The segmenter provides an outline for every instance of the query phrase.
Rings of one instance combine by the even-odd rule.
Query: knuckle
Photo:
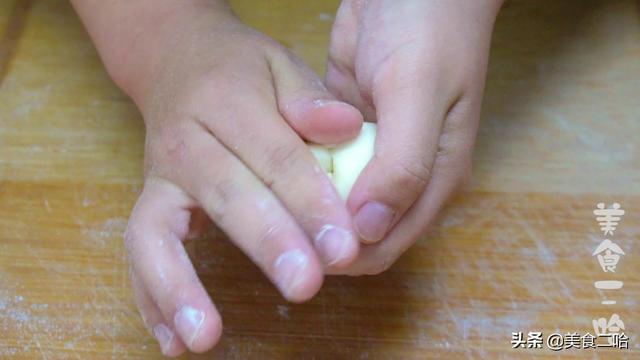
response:
[[[300,149],[296,145],[295,143],[287,143],[276,145],[266,150],[266,169],[265,173],[270,175],[265,178],[265,183],[270,187],[273,185],[276,175],[289,172],[289,170],[297,167],[302,157]]]
[[[187,152],[188,150],[185,133],[179,126],[165,124],[157,127],[149,137],[150,139],[147,148],[147,152],[151,157],[152,165],[160,165],[165,164],[170,168],[178,167],[184,164],[188,156]],[[156,166],[152,166],[154,169]]]
[[[471,156],[453,152],[440,152],[437,160],[439,168],[438,172],[442,172],[452,179],[453,189],[454,191],[458,191],[465,187],[470,181],[472,174],[472,165]]]
[[[170,168],[176,168],[180,167],[185,164],[188,159],[188,148],[184,138],[178,135],[175,139],[167,141],[165,151],[165,157],[167,164]]]
[[[224,217],[227,212],[226,209],[241,196],[242,190],[238,182],[230,178],[226,179],[221,179],[215,182],[213,186],[210,190],[203,190],[207,192],[203,196],[204,206],[211,217],[218,222],[224,222]]]
[[[431,165],[426,163],[423,159],[404,158],[396,162],[392,169],[396,176],[394,185],[401,189],[422,189],[427,185],[431,172]]]
[[[219,202],[223,204],[227,204],[233,202],[239,195],[241,191],[240,187],[237,181],[235,181],[232,179],[224,179],[217,182],[215,186],[215,190],[216,196]]]

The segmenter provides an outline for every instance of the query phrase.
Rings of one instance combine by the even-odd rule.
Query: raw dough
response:
[[[328,174],[341,197],[346,200],[354,184],[361,172],[373,156],[376,131],[376,124],[364,122],[360,134],[354,139],[345,143],[333,146],[326,146],[314,144],[308,144],[311,151],[324,171]]]

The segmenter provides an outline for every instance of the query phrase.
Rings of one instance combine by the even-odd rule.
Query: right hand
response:
[[[360,112],[350,105],[335,100],[312,71],[276,42],[246,27],[231,15],[193,7],[165,21],[166,33],[154,36],[161,39],[149,68],[140,70],[145,79],[126,79],[136,90],[129,91],[143,113],[147,129],[144,188],[131,215],[125,238],[131,262],[131,275],[137,302],[145,323],[158,339],[165,355],[177,356],[187,348],[195,352],[204,352],[216,344],[221,332],[220,316],[197,276],[182,244],[189,231],[191,213],[202,209],[266,274],[288,300],[299,302],[311,298],[320,288],[325,270],[345,268],[357,257],[359,247],[348,210],[327,177],[320,169],[303,140],[319,143],[337,143],[355,137],[363,121]]]

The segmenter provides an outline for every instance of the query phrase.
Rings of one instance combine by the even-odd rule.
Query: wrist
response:
[[[73,4],[85,24],[107,70],[113,81],[139,105],[151,88],[154,76],[159,71],[166,56],[171,54],[171,47],[176,45],[175,39],[183,32],[200,19],[206,18],[206,21],[223,22],[233,17],[232,11],[224,0],[208,1],[191,0],[187,1],[161,0],[139,0],[132,2],[94,2],[83,0],[75,0]]]

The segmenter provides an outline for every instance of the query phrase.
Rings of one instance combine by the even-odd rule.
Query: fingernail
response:
[[[289,298],[295,297],[297,287],[301,284],[305,277],[304,271],[309,261],[308,256],[301,250],[297,249],[295,250],[291,250],[280,255],[275,262],[275,279],[276,283],[286,297]]]
[[[199,334],[205,318],[204,312],[190,306],[183,306],[174,317],[174,321],[176,329],[187,346],[191,348],[194,342],[197,338]]]
[[[393,220],[394,214],[391,208],[378,202],[367,202],[360,208],[355,217],[354,222],[356,230],[362,239],[368,242],[375,242],[381,240],[386,234]]]
[[[317,100],[313,100],[313,105],[317,108],[326,106],[331,104],[342,103],[342,102],[336,100],[330,99],[315,99]]]
[[[153,332],[155,337],[160,345],[162,353],[166,355],[170,349],[171,344],[173,340],[174,334],[167,326],[163,324],[159,324],[153,328]]]
[[[328,266],[335,264],[346,257],[350,242],[352,238],[351,234],[344,229],[330,225],[324,225],[316,237],[315,246],[323,262]]]

